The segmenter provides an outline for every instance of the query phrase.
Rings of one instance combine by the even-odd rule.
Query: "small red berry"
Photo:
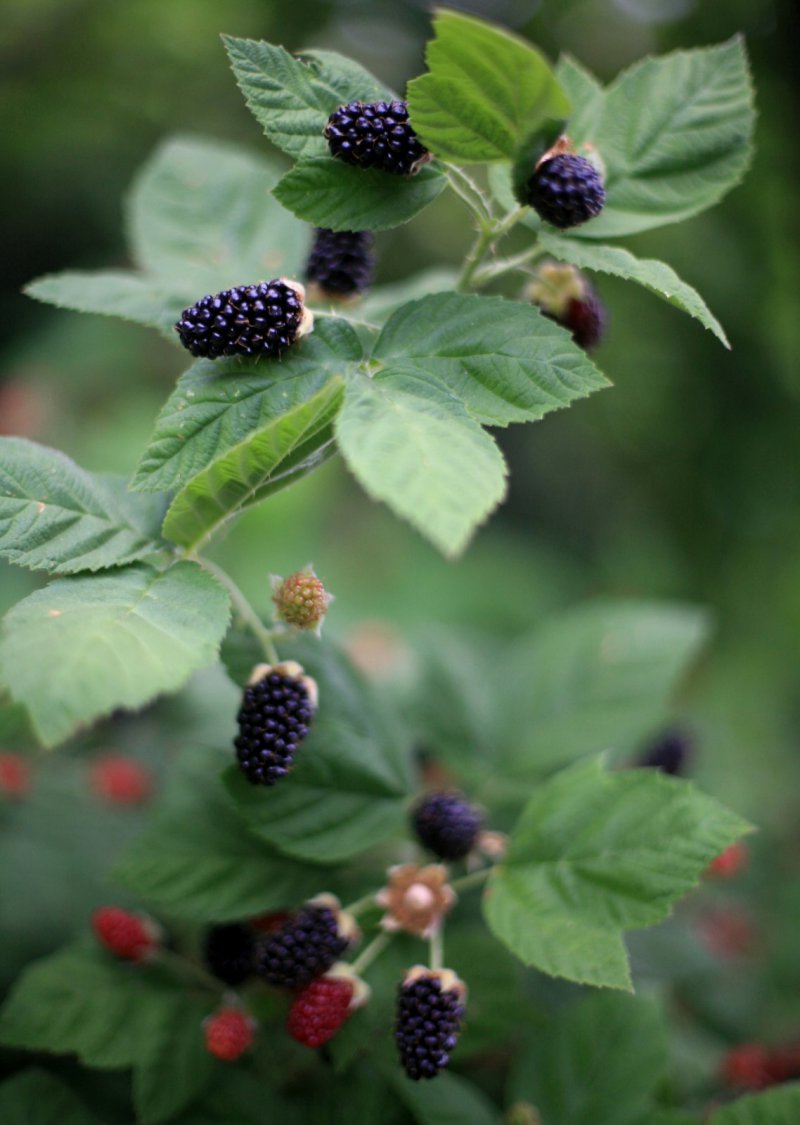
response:
[[[726,849],[711,862],[706,870],[706,876],[710,878],[730,879],[743,871],[747,864],[749,858],[747,848],[743,842],[739,841]]]
[[[786,1044],[774,1048],[769,1052],[767,1060],[767,1071],[770,1082],[777,1083],[797,1079],[800,1075],[800,1045],[796,1044]]]
[[[28,764],[21,755],[10,753],[0,753],[0,793],[9,797],[18,798],[24,797],[29,791],[31,784],[31,772]]]
[[[314,980],[297,994],[290,1008],[287,1024],[289,1034],[297,1041],[311,1048],[317,1048],[327,1042],[335,1035],[351,1013],[354,990],[354,983],[347,979],[323,976]]]
[[[768,1052],[763,1046],[757,1043],[745,1043],[731,1049],[724,1057],[721,1070],[723,1080],[728,1088],[742,1090],[757,1090],[769,1085]]]
[[[207,1019],[204,1024],[205,1041],[208,1052],[223,1061],[234,1061],[247,1051],[254,1041],[255,1025],[254,1021],[238,1008],[222,1008]]]
[[[159,929],[149,917],[135,914],[115,906],[105,906],[96,910],[92,916],[91,923],[96,936],[102,945],[120,958],[136,961],[146,960],[159,944]]]
[[[749,915],[736,906],[722,906],[706,911],[698,920],[699,935],[703,943],[710,952],[722,958],[735,959],[750,955],[758,943],[758,932]]]
[[[144,803],[153,793],[153,777],[151,771],[141,763],[133,759],[120,755],[106,754],[94,759],[90,769],[90,779],[93,790],[102,799],[110,804],[129,805]]]

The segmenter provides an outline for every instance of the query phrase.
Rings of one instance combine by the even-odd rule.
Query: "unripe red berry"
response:
[[[711,862],[706,870],[706,876],[711,878],[726,879],[732,878],[744,870],[748,861],[748,854],[747,847],[742,841],[738,841],[726,849]]]
[[[160,939],[159,928],[150,918],[130,912],[116,906],[104,906],[95,911],[91,920],[92,927],[97,938],[103,946],[118,957],[133,961],[141,961],[146,959],[157,949]]]
[[[31,772],[28,764],[21,755],[10,753],[0,753],[0,793],[8,797],[17,798],[24,797],[29,791],[31,783]]]
[[[206,1047],[210,1054],[224,1061],[235,1061],[251,1047],[255,1036],[255,1023],[246,1013],[237,1008],[221,1008],[205,1021],[204,1028]]]
[[[90,779],[92,788],[98,797],[110,804],[119,805],[134,805],[146,802],[153,793],[153,775],[147,767],[134,759],[122,755],[106,754],[100,756],[93,761],[90,770]]]
[[[758,1090],[769,1084],[768,1053],[765,1047],[757,1043],[745,1043],[731,1049],[723,1059],[721,1070],[724,1082],[729,1088],[741,1090]]]
[[[290,1035],[299,1042],[311,1048],[320,1047],[334,1036],[354,1010],[366,1002],[370,990],[345,964],[335,966],[324,975],[312,981],[296,995],[289,1012],[287,1027]]]

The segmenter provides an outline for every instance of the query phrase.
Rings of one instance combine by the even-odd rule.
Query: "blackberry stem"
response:
[[[479,287],[496,278],[508,272],[520,269],[542,256],[545,252],[544,248],[535,245],[527,250],[516,255],[501,259],[487,265],[475,273],[474,278],[475,285]]]
[[[457,292],[466,292],[482,283],[478,281],[480,266],[497,241],[511,230],[528,210],[527,206],[517,206],[500,219],[495,221],[480,218],[480,227],[474,243],[465,260],[464,265],[456,286]]]
[[[394,935],[385,931],[381,931],[362,952],[357,959],[350,964],[351,970],[357,975],[361,975],[380,955],[391,941]]]
[[[443,928],[439,924],[430,936],[430,950],[429,963],[431,970],[436,971],[440,970],[444,967],[443,944]]]
[[[450,186],[474,214],[480,225],[487,221],[491,222],[493,217],[490,206],[484,194],[467,173],[455,165],[447,165],[447,175]]]
[[[273,632],[265,626],[243,593],[226,571],[206,558],[198,557],[197,561],[225,587],[229,594],[237,613],[262,646],[264,653],[271,664],[277,664],[280,659],[273,640]]]
[[[476,886],[478,886],[486,879],[493,869],[491,866],[487,866],[455,880],[450,883],[451,888],[457,892],[471,889]]]
[[[375,892],[370,892],[352,903],[341,908],[343,912],[355,916],[372,906],[376,905],[375,902]]]

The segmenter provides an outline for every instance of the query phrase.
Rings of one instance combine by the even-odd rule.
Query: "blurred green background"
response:
[[[286,573],[311,560],[338,598],[329,620],[335,633],[375,619],[405,628],[432,620],[511,634],[555,608],[597,593],[671,598],[708,605],[717,624],[714,642],[677,703],[676,718],[691,725],[699,740],[696,773],[701,783],[762,828],[750,888],[760,923],[787,921],[776,941],[783,985],[799,972],[785,949],[798,895],[800,783],[800,464],[797,439],[800,345],[795,60],[789,35],[794,5],[768,0],[477,0],[453,5],[520,30],[553,57],[569,51],[605,80],[644,54],[704,45],[744,32],[752,59],[760,113],[755,164],[744,184],[707,215],[626,241],[634,253],[666,260],[703,294],[731,337],[730,354],[687,317],[640,289],[602,277],[597,286],[610,309],[612,327],[596,358],[616,387],[540,423],[498,435],[511,464],[511,495],[458,565],[446,564],[409,530],[363,496],[337,461],[240,521],[216,551],[261,610],[269,605],[268,573]],[[185,356],[153,333],[110,320],[56,311],[21,296],[20,286],[46,271],[125,265],[121,202],[132,176],[160,139],[175,132],[196,132],[264,149],[268,146],[227,69],[219,33],[266,38],[292,49],[314,45],[348,53],[398,88],[420,71],[430,12],[423,0],[297,0],[169,0],[4,0],[0,25],[0,102],[6,113],[0,182],[0,238],[5,251],[0,316],[0,433],[22,434],[63,449],[89,469],[130,472]],[[404,278],[424,266],[459,260],[471,236],[464,209],[448,194],[407,228],[379,236],[380,281]],[[1,570],[0,610],[34,587],[34,576]],[[140,739],[132,751],[154,757]]]

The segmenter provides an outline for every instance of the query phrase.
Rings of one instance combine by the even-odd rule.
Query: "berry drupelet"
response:
[[[394,1033],[402,1065],[408,1077],[414,1080],[433,1078],[448,1065],[451,1051],[455,1048],[465,1008],[466,987],[452,970],[431,970],[422,966],[416,966],[408,971],[399,989]]]
[[[332,156],[352,165],[364,168],[373,168],[396,175],[415,175],[431,158],[431,154],[422,146],[409,122],[408,107],[406,101],[396,100],[371,103],[353,102],[338,107],[330,116],[324,130]]]
[[[591,161],[568,150],[569,142],[563,139],[540,160],[525,187],[525,202],[534,208],[542,219],[561,229],[567,229],[581,224],[600,214],[605,202],[605,190],[600,172]]]
[[[313,329],[313,315],[304,307],[305,289],[299,283],[286,279],[275,279],[271,281],[236,287],[205,297],[183,311],[175,327],[182,344],[193,356],[211,358],[236,355],[252,357],[278,357],[301,337]]]
[[[204,943],[204,959],[212,974],[225,984],[235,988],[254,973],[255,941],[254,935],[247,927],[237,924],[214,926],[207,932]]]
[[[423,845],[441,859],[454,861],[464,859],[473,848],[483,825],[483,819],[478,809],[467,801],[465,797],[458,792],[438,791],[426,795],[415,807],[412,817],[413,830]]]
[[[299,745],[307,735],[316,709],[317,689],[315,681],[304,674],[302,666],[292,660],[275,665],[257,665],[245,689],[237,718],[239,732],[234,742],[238,764],[250,783],[271,786],[288,773]]]
[[[330,299],[344,299],[356,297],[370,287],[373,277],[375,264],[373,232],[367,231],[335,231],[319,227],[315,232],[315,236],[305,268],[305,280],[319,291],[321,295]]]
[[[324,973],[339,959],[356,939],[357,930],[351,916],[341,913],[337,899],[330,895],[321,895],[308,902],[277,931],[264,939],[257,950],[256,967],[258,974],[270,984],[291,989],[301,988]]]

